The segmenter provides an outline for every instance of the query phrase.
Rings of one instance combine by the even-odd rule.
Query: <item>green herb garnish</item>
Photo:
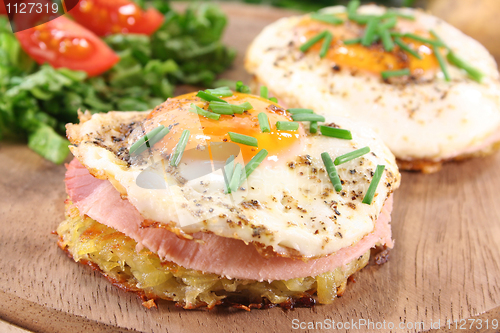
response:
[[[323,22],[336,25],[341,24],[345,21],[344,20],[332,14],[312,13],[310,16],[310,18],[314,20]]]
[[[320,58],[324,58],[326,56],[331,44],[333,37],[333,35],[328,31],[326,31],[322,46],[319,53],[320,57]]]
[[[356,22],[361,25],[366,24],[371,20],[376,19],[374,20],[379,20],[380,18],[380,16],[371,15],[353,14],[351,15],[349,15],[349,19]]]
[[[270,97],[269,99],[271,102],[278,103],[278,99],[275,97]]]
[[[209,105],[209,109],[218,114],[230,115],[234,114],[234,112],[230,104],[229,103],[215,102],[210,102]]]
[[[404,19],[411,20],[415,20],[415,16],[398,12],[392,11],[388,11],[382,15],[381,14],[381,18],[399,17]]]
[[[242,114],[245,111],[253,109],[253,106],[247,101],[239,105],[231,104],[230,105],[234,113],[238,114]]]
[[[258,114],[258,119],[261,131],[264,132],[270,132],[270,126],[269,122],[268,117],[265,112],[262,112]]]
[[[245,167],[245,178],[249,179],[248,178],[253,172],[262,162],[268,154],[268,151],[265,149],[261,149],[249,162]]]
[[[381,72],[381,75],[384,80],[389,78],[392,77],[409,76],[411,73],[409,68],[405,68],[405,69],[396,70],[392,70],[386,71]]]
[[[215,113],[207,111],[192,103],[190,106],[190,107],[189,111],[205,117],[211,119],[215,120],[219,120],[220,116],[220,114]]]
[[[232,174],[232,176],[229,185],[229,192],[233,192],[237,190],[240,185],[242,181],[242,172],[243,168],[241,164],[237,163]]]
[[[422,59],[421,55],[416,51],[412,49],[409,45],[405,44],[399,37],[396,37],[394,40],[395,43],[403,50],[409,53],[418,59]]]
[[[325,30],[310,38],[310,39],[300,46],[300,50],[303,52],[305,52],[311,48],[311,47],[322,39],[324,38],[327,33],[327,31]]]
[[[480,71],[472,66],[464,60],[458,57],[455,53],[450,50],[449,52],[448,50],[447,58],[449,62],[457,67],[462,69],[466,71],[471,78],[480,83],[481,83],[482,80],[484,76],[484,74]]]
[[[394,48],[394,43],[391,37],[389,30],[385,29],[383,30],[379,30],[379,34],[380,34],[385,51],[391,52]]]
[[[250,88],[246,85],[244,85],[242,81],[237,81],[236,84],[236,91],[242,93],[249,93],[251,92]]]
[[[381,30],[391,29],[395,27],[397,23],[397,18],[396,16],[392,16],[385,20],[385,21],[380,23],[378,27],[379,32]]]
[[[385,169],[385,165],[377,165],[376,170],[373,177],[371,182],[362,202],[362,203],[370,205],[372,203],[375,193],[377,187],[380,181],[382,176]]]
[[[197,96],[204,100],[209,102],[216,101],[225,103],[229,103],[228,102],[218,97],[204,91],[199,91],[196,96]]]
[[[435,55],[437,59],[440,66],[442,72],[444,76],[446,81],[450,81],[450,78],[446,63],[442,55],[439,50],[436,46],[433,46],[432,48]]]
[[[289,108],[291,109],[287,109],[286,111],[292,114],[312,114],[315,112],[311,109],[299,108]]]
[[[262,98],[269,99],[268,89],[267,86],[261,86],[260,89],[260,95]]]
[[[314,122],[310,122],[310,126],[309,129],[310,133],[314,134],[317,133],[318,127],[318,122],[312,121]]]
[[[162,125],[159,125],[158,127],[147,133],[142,137],[137,140],[129,149],[129,153],[137,155],[140,154],[148,148],[152,147],[158,142],[166,135],[169,133],[169,128]]]
[[[294,131],[298,130],[299,126],[300,125],[296,122],[282,121],[278,121],[277,120],[276,125],[277,130],[284,131]]]
[[[335,165],[339,165],[347,162],[364,155],[370,152],[370,148],[367,146],[368,147],[361,148],[356,150],[337,157],[334,162]]]
[[[357,44],[361,43],[361,38],[356,38],[352,39],[344,40],[343,43],[345,45]]]
[[[438,46],[442,46],[448,49],[449,51],[450,49],[444,42],[440,37],[435,31],[431,29],[430,32],[433,37],[440,43],[442,44],[440,45],[435,45]]]
[[[324,122],[325,120],[324,116],[323,116],[316,114],[299,113],[297,114],[292,114],[292,119],[295,121],[309,121],[320,122]]]
[[[181,160],[187,144],[190,136],[190,131],[188,130],[183,130],[183,131],[172,156],[170,159],[170,165],[173,166],[177,167],[179,164]]]
[[[320,126],[320,131],[322,135],[341,139],[350,140],[352,139],[352,135],[350,131],[348,130],[327,126]]]
[[[235,156],[233,155],[231,155],[226,161],[224,168],[224,173],[223,171],[226,186],[225,193],[230,193],[231,191],[230,186],[229,188],[230,181],[231,181],[234,169],[234,162]]]
[[[258,141],[256,138],[249,136],[233,132],[228,132],[229,138],[230,136],[231,141],[242,144],[250,146],[258,147]]]
[[[361,40],[361,44],[366,47],[370,46],[374,42],[377,29],[377,25],[379,24],[379,20],[375,18],[371,18],[368,22],[365,29],[365,32]]]
[[[406,34],[402,34],[402,36],[408,38],[418,41],[423,42],[423,43],[435,46],[444,46],[444,44],[439,40],[433,40],[426,38],[420,36],[415,34],[409,33],[404,33]]]
[[[218,87],[220,88],[212,89],[208,89],[204,91],[216,97],[228,97],[233,96],[233,92],[231,91],[229,87]]]
[[[352,0],[347,4],[347,8],[346,9],[349,16],[355,14],[361,3],[360,0]]]
[[[342,189],[342,185],[335,166],[330,156],[327,152],[321,153],[321,157],[325,166],[327,173],[332,184],[336,192],[340,192]]]

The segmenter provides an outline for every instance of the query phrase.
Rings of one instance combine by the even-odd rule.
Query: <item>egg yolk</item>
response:
[[[433,53],[432,48],[425,44],[402,36],[401,40],[408,45],[420,55],[421,59],[414,57],[396,45],[392,51],[385,51],[383,45],[379,43],[366,47],[360,44],[344,45],[343,40],[360,37],[359,35],[347,30],[344,26],[334,26],[315,21],[306,18],[299,26],[302,32],[300,42],[303,43],[319,33],[325,30],[331,31],[334,37],[325,58],[330,60],[340,67],[345,66],[353,69],[357,69],[370,72],[376,74],[389,70],[410,69],[411,73],[415,75],[421,75],[426,71],[438,69],[439,65],[438,61]],[[319,41],[310,48],[307,52],[319,52],[324,41]],[[414,33],[432,40],[432,36],[419,32]]]
[[[269,155],[280,159],[293,152],[301,142],[301,136],[305,134],[301,125],[297,131],[281,131],[276,128],[276,121],[293,121],[286,111],[277,104],[263,98],[247,94],[235,93],[230,97],[221,98],[231,104],[241,104],[248,101],[253,108],[240,114],[228,115],[220,115],[219,120],[210,119],[189,111],[192,103],[210,112],[208,108],[209,103],[197,97],[196,93],[192,93],[169,99],[150,113],[146,122],[144,130],[148,132],[160,125],[171,128],[169,133],[154,147],[163,149],[171,153],[175,148],[184,130],[190,130],[190,138],[185,150],[200,148],[214,142],[231,142],[228,132],[233,132],[256,138],[258,142],[258,147],[233,142],[239,146],[243,158],[246,163],[262,149],[266,149]],[[262,132],[258,120],[258,115],[262,111],[268,116],[271,132]]]

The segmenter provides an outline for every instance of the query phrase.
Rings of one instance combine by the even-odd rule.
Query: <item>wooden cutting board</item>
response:
[[[402,187],[396,192],[392,226],[396,245],[387,263],[380,266],[369,266],[356,275],[356,283],[349,283],[345,294],[331,305],[320,305],[310,309],[301,308],[289,311],[279,309],[244,311],[231,309],[201,310],[188,311],[177,308],[168,302],[160,301],[158,309],[146,310],[136,296],[122,291],[85,266],[75,264],[56,245],[56,236],[51,233],[63,218],[65,192],[63,180],[65,169],[44,160],[29,150],[25,145],[0,143],[0,319],[35,332],[126,332],[133,331],[156,332],[288,332],[299,323],[330,320],[341,321],[392,322],[397,327],[400,322],[407,322],[410,331],[426,330],[445,326],[447,320],[464,320],[475,316],[475,327],[481,318],[484,332],[492,331],[492,319],[500,320],[500,207],[499,203],[500,181],[500,153],[490,157],[446,165],[440,173],[430,175],[403,173]],[[225,74],[227,78],[249,80],[242,67],[244,50],[253,37],[266,25],[290,12],[268,8],[226,3],[223,7],[231,19],[225,41],[238,49],[239,55],[234,67]],[[6,331],[9,324],[2,323],[0,331]],[[422,322],[424,326],[417,327],[414,322]],[[485,331],[487,318],[490,327]]]

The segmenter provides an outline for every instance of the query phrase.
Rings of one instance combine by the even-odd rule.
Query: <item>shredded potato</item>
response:
[[[77,208],[68,202],[66,210],[66,220],[59,225],[57,232],[60,237],[59,246],[70,254],[76,262],[91,263],[93,267],[97,266],[106,277],[124,289],[135,292],[147,299],[162,299],[171,300],[188,309],[204,306],[211,308],[227,299],[237,299],[231,304],[242,304],[244,308],[249,309],[243,304],[262,304],[265,299],[273,304],[282,304],[310,296],[317,292],[319,303],[330,304],[345,288],[347,278],[367,264],[370,255],[369,251],[344,267],[317,276],[267,282],[260,282],[252,280],[228,279],[217,275],[184,268],[171,262],[162,262],[158,255],[146,249],[136,252],[137,243],[131,238],[88,217],[81,216]],[[147,307],[152,307],[151,302],[145,302]]]

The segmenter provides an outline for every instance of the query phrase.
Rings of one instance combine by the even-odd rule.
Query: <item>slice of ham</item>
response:
[[[173,262],[183,267],[232,278],[258,280],[284,280],[301,277],[314,276],[329,271],[346,264],[359,257],[378,243],[392,247],[390,223],[390,215],[392,208],[392,197],[388,198],[376,223],[374,231],[366,236],[353,246],[342,249],[336,253],[325,257],[305,261],[279,257],[266,258],[260,255],[253,245],[247,244],[240,240],[222,237],[209,233],[197,233],[192,236],[202,241],[197,241],[181,239],[171,232],[161,228],[141,228],[142,217],[135,207],[126,200],[121,198],[119,193],[109,181],[96,179],[88,171],[78,160],[74,159],[68,166],[65,180],[67,192],[71,200],[81,213],[97,221],[121,232],[135,240],[139,247],[143,246],[158,254],[162,260]]]

